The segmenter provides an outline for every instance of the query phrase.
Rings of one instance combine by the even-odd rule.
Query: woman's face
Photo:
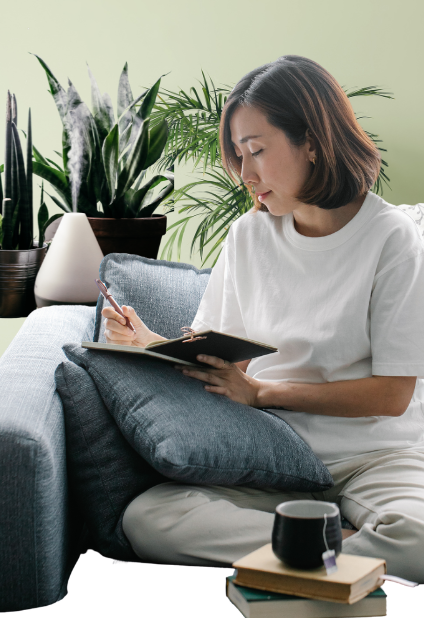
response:
[[[241,165],[241,176],[244,183],[253,186],[260,202],[266,205],[270,213],[277,216],[289,213],[303,205],[294,198],[311,174],[312,159],[315,155],[315,146],[313,138],[308,131],[306,143],[300,147],[296,147],[291,144],[283,131],[269,123],[262,112],[252,107],[239,106],[233,114],[230,123],[231,137],[236,154],[240,159]],[[263,197],[259,194],[267,193]]]

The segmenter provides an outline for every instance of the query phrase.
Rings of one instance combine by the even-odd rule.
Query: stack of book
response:
[[[247,618],[287,618],[294,617],[316,618],[374,616],[386,616],[386,595],[380,587],[383,581],[379,576],[386,573],[386,564],[384,560],[346,554],[340,554],[337,559],[338,570],[328,576],[324,567],[306,571],[287,567],[273,555],[271,543],[234,562],[235,573],[226,580],[227,597],[241,612]]]

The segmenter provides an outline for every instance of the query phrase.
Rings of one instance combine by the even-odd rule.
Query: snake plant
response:
[[[93,115],[82,100],[73,84],[68,80],[68,91],[64,90],[45,62],[38,56],[34,54],[45,71],[53,98],[62,122],[62,153],[55,151],[62,160],[63,167],[44,157],[34,148],[33,172],[50,183],[57,193],[60,199],[48,193],[52,200],[65,212],[82,212],[91,217],[133,218],[150,217],[163,200],[174,190],[174,176],[172,168],[154,176],[141,187],[147,171],[160,158],[168,136],[168,127],[165,119],[151,124],[150,114],[155,103],[162,76],[153,85],[134,100],[128,78],[128,66],[125,62],[118,85],[118,120],[115,121],[113,107],[108,93],[101,95],[95,79],[88,67],[91,84],[92,105]],[[154,188],[164,182],[168,183],[154,198]],[[134,107],[141,101],[138,111]]]
[[[17,104],[15,95],[11,96],[8,90],[6,106],[6,133],[5,164],[0,166],[0,240],[1,248],[5,250],[26,250],[34,248],[33,243],[33,202],[32,179],[32,143],[31,112],[29,108],[26,156],[27,168],[25,172],[24,157],[17,127]],[[43,246],[44,229],[57,217],[53,216],[49,220],[47,206],[42,202],[38,214],[39,238],[39,247]],[[1,177],[4,172],[4,191]]]
[[[177,91],[161,90],[158,94],[159,101],[154,107],[151,117],[156,122],[167,119],[169,130],[169,137],[163,154],[156,164],[158,170],[173,164],[194,160],[194,170],[199,164],[203,169],[203,174],[174,192],[171,199],[164,203],[168,213],[174,211],[178,203],[184,206],[178,210],[178,214],[187,213],[187,215],[168,227],[168,231],[175,228],[161,254],[161,259],[171,260],[174,244],[178,239],[178,259],[180,259],[183,236],[190,220],[197,215],[201,219],[193,237],[190,252],[191,256],[198,240],[201,259],[206,245],[213,242],[207,255],[202,263],[202,267],[215,250],[219,249],[212,266],[216,263],[223,242],[233,221],[253,207],[252,198],[243,183],[238,184],[231,178],[222,165],[219,140],[219,126],[223,107],[232,89],[231,85],[220,88],[216,87],[210,77],[210,85],[202,70],[203,79],[200,83],[200,88],[191,87],[189,92],[183,90]],[[394,98],[375,86],[361,88],[345,94],[349,97],[362,96],[381,96],[387,98]],[[390,180],[385,173],[388,163],[382,158],[380,172],[373,189],[378,194],[382,189],[382,183]],[[365,131],[375,143],[381,142],[376,135]],[[194,192],[203,190],[202,195],[196,196]],[[387,149],[376,146],[383,152]]]

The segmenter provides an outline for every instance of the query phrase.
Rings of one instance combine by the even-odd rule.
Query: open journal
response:
[[[116,352],[124,352],[138,354],[142,354],[175,363],[175,362],[192,366],[211,366],[197,360],[197,354],[203,354],[218,357],[230,362],[234,363],[277,352],[277,348],[267,344],[248,339],[237,337],[212,330],[207,330],[188,334],[176,339],[162,340],[151,342],[144,348],[139,347],[88,341],[82,341],[81,346],[85,348]]]

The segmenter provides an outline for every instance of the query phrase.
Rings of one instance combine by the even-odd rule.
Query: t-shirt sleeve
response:
[[[372,374],[384,376],[416,376],[424,379],[424,253],[421,253],[405,260],[396,266],[376,276],[370,302],[370,328],[372,363]]]
[[[247,338],[236,290],[231,269],[231,257],[234,251],[232,229],[230,228],[219,257],[212,271],[197,312],[191,326],[196,331],[211,329],[239,337]]]

